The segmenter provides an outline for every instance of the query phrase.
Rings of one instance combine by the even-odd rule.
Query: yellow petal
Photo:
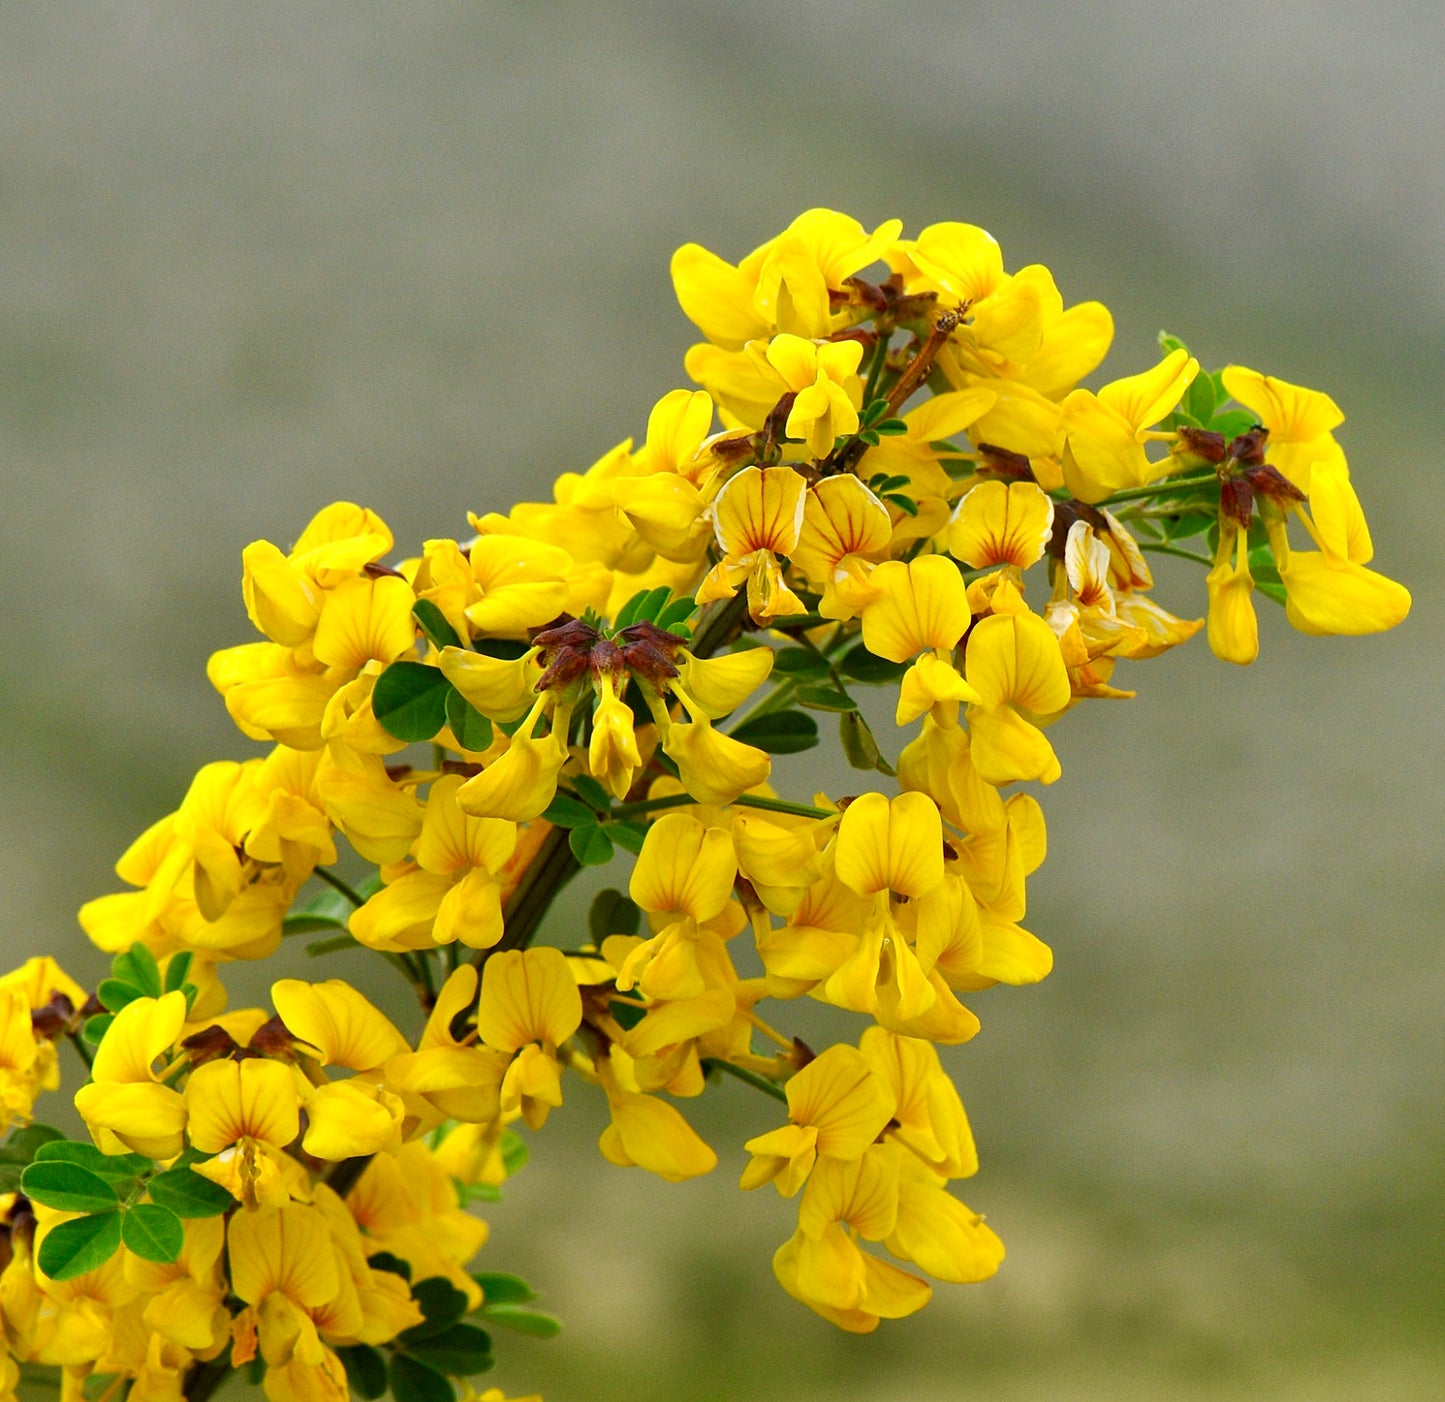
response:
[[[573,1034],[581,1023],[582,1009],[578,989],[564,955],[556,948],[539,947],[522,951],[506,951],[489,958],[484,967],[478,1017],[478,1034],[488,1046],[511,1052],[535,1040],[557,1046]]]

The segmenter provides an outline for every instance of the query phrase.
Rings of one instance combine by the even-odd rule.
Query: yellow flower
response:
[[[802,1185],[819,1156],[843,1159],[857,1159],[877,1138],[894,1114],[895,1101],[887,1086],[855,1049],[837,1044],[824,1051],[786,1083],[790,1125],[748,1141],[744,1146],[754,1157],[742,1175],[739,1186],[746,1190],[773,1180],[782,1196],[792,1196]]]
[[[1368,634],[1388,630],[1405,619],[1412,603],[1408,589],[1393,580],[1365,567],[1372,554],[1368,533],[1356,528],[1359,506],[1342,463],[1319,462],[1312,467],[1309,514],[1300,516],[1320,550],[1299,552],[1289,547],[1282,521],[1271,525],[1270,533],[1281,580],[1286,590],[1286,616],[1302,632],[1319,635]]]
[[[147,997],[134,1000],[116,1014],[97,1050],[91,1070],[92,1083],[79,1089],[74,1102],[97,1144],[106,1153],[117,1154],[132,1151],[157,1159],[170,1159],[181,1152],[187,1115],[186,1101],[180,1093],[160,1083],[153,1065],[177,1043],[186,1017],[186,1000],[178,990],[157,999]]]
[[[887,507],[855,475],[839,474],[820,480],[805,496],[803,525],[792,558],[795,565],[822,593],[819,611],[824,618],[849,619],[877,595],[869,579],[875,565],[886,557],[893,530]]]
[[[1065,484],[1079,500],[1096,503],[1115,491],[1140,487],[1176,469],[1172,457],[1153,464],[1146,458],[1143,446],[1149,428],[1173,410],[1200,369],[1197,361],[1181,348],[1171,352],[1152,370],[1106,384],[1098,393],[1075,389],[1063,402],[1065,441],[1063,460]]]
[[[1050,715],[1067,707],[1071,696],[1069,679],[1056,637],[1042,618],[1026,614],[996,615],[981,620],[969,635],[964,672],[981,699],[966,711],[971,738],[970,758],[980,776],[995,786],[1027,778],[1052,783],[1062,771],[1050,743],[1026,715]]]
[[[1054,510],[1052,499],[1034,482],[984,481],[971,488],[960,500],[951,520],[947,537],[948,551],[971,568],[980,569],[1007,564],[1021,570],[1039,561],[1052,533]]]
[[[746,581],[749,611],[755,621],[766,626],[779,616],[806,612],[801,602],[785,584],[777,556],[789,557],[797,545],[803,518],[806,483],[800,475],[788,467],[761,469],[752,466],[732,477],[714,504],[715,535],[724,558],[706,576],[696,595],[699,604],[736,595],[738,585]]]
[[[837,438],[857,431],[863,384],[857,373],[863,350],[861,342],[853,340],[820,344],[791,335],[778,335],[767,345],[767,360],[781,378],[786,391],[795,395],[786,423],[787,437],[805,442],[812,457],[823,458],[831,451]]]

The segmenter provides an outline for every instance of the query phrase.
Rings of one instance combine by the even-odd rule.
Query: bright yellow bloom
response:
[[[1062,770],[1047,739],[1027,715],[1049,716],[1068,705],[1072,691],[1057,640],[1045,621],[1032,614],[990,616],[980,621],[970,635],[966,656],[966,677],[982,699],[966,712],[971,738],[970,758],[980,776],[996,786],[1025,778],[1050,783],[1058,778]]]
[[[385,1082],[407,1102],[410,1113],[426,1119],[450,1118],[477,1125],[500,1120],[500,1084],[510,1057],[504,1052],[460,1043],[451,1035],[451,1022],[476,1000],[479,979],[475,967],[462,963],[444,983],[416,1051],[399,1053],[385,1064]]]
[[[1218,544],[1213,565],[1205,579],[1208,594],[1207,637],[1212,652],[1222,660],[1244,665],[1252,663],[1259,653],[1258,626],[1251,597],[1254,583],[1249,567],[1247,535],[1233,520],[1221,519]]]
[[[1354,528],[1360,510],[1343,463],[1319,462],[1312,467],[1309,515],[1300,515],[1320,550],[1299,552],[1289,547],[1282,522],[1271,527],[1271,541],[1286,594],[1286,614],[1293,626],[1305,633],[1320,635],[1376,633],[1394,627],[1406,617],[1411,605],[1410,591],[1395,581],[1364,566],[1373,554],[1367,533]]]
[[[789,334],[773,338],[766,349],[767,360],[782,379],[785,390],[795,395],[786,424],[787,437],[805,442],[812,457],[826,457],[838,437],[856,432],[859,425],[858,410],[861,406],[862,382],[857,373],[864,348],[857,340],[818,344]]]
[[[379,1069],[394,1055],[410,1048],[395,1026],[359,992],[344,981],[333,979],[316,985],[289,978],[272,984],[272,1001],[290,1033],[314,1054],[319,1064],[365,1072]]]
[[[159,1083],[154,1064],[177,1044],[186,1016],[186,998],[178,991],[159,998],[138,998],[117,1013],[97,1050],[91,1070],[92,1082],[78,1090],[74,1102],[97,1144],[105,1153],[137,1152],[156,1159],[170,1159],[181,1152],[187,1115],[186,1101],[179,1092]]]
[[[1054,509],[1052,499],[1034,482],[983,481],[969,490],[959,501],[947,534],[948,551],[971,568],[981,569],[1003,564],[1023,570],[1040,560],[1052,532]]]
[[[739,1183],[745,1191],[772,1180],[782,1195],[789,1198],[801,1187],[819,1156],[843,1159],[857,1159],[877,1138],[893,1115],[896,1103],[886,1084],[855,1049],[837,1044],[827,1049],[788,1081],[786,1088],[791,1125],[754,1138],[744,1145],[753,1156]]]
[[[490,636],[520,636],[529,628],[537,628],[551,621],[568,606],[571,590],[569,579],[574,567],[573,557],[561,547],[513,535],[486,535],[473,542],[468,556],[480,596],[464,610],[468,621],[478,633]]]
[[[856,476],[840,473],[820,480],[805,496],[803,525],[792,557],[794,565],[823,593],[819,610],[824,618],[849,619],[877,595],[869,580],[873,567],[885,558],[892,535],[892,525],[887,508]]]
[[[1199,370],[1198,362],[1182,349],[1173,350],[1150,371],[1111,382],[1096,393],[1075,389],[1063,402],[1065,441],[1063,461],[1065,483],[1077,499],[1095,503],[1115,491],[1140,487],[1176,469],[1172,457],[1153,464],[1146,458],[1143,445],[1149,428],[1173,411]]]
[[[797,545],[803,518],[806,482],[789,467],[761,469],[753,467],[739,473],[729,481],[714,503],[715,535],[724,558],[706,576],[696,595],[699,604],[736,595],[738,585],[746,582],[749,611],[756,622],[766,625],[779,616],[806,612],[802,604],[784,582],[777,557],[789,557]]]
[[[1346,418],[1331,396],[1233,364],[1222,371],[1224,387],[1233,398],[1259,416],[1260,421],[1269,432],[1267,455],[1270,462],[1307,496],[1313,496],[1312,468],[1319,463],[1343,467],[1344,454],[1332,433]]]

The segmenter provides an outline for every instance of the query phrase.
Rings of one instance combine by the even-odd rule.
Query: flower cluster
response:
[[[685,358],[693,382],[656,402],[644,436],[557,480],[553,500],[471,517],[471,538],[429,540],[404,560],[376,514],[343,501],[316,514],[289,552],[260,541],[243,552],[243,599],[261,639],[215,653],[208,673],[238,727],[267,753],[203,766],[177,809],[141,835],[116,866],[127,890],[89,902],[80,923],[113,965],[91,994],[43,959],[0,980],[0,1108],[17,1130],[0,1156],[7,1258],[0,1284],[0,1398],[13,1391],[19,1363],[58,1365],[73,1389],[95,1374],[123,1381],[132,1399],[202,1397],[229,1368],[253,1368],[271,1399],[449,1398],[492,1361],[485,1321],[546,1330],[521,1280],[467,1270],[487,1231],[465,1203],[492,1198],[565,1095],[586,1087],[610,1108],[601,1154],[676,1182],[718,1163],[679,1107],[727,1075],[779,1102],[735,1152],[745,1190],[771,1183],[798,1213],[773,1265],[786,1292],[857,1333],[923,1307],[937,1282],[979,1282],[1001,1264],[1001,1240],[948,1186],[978,1167],[966,1112],[937,1050],[978,1034],[978,993],[1047,976],[1051,949],[1025,927],[1027,880],[1046,856],[1045,818],[1028,786],[1060,777],[1049,727],[1081,699],[1126,697],[1116,666],[1158,655],[1205,627],[1154,600],[1150,554],[1183,555],[1204,565],[1208,643],[1226,661],[1257,655],[1256,591],[1307,633],[1373,633],[1403,620],[1410,596],[1369,566],[1371,539],[1334,431],[1343,417],[1327,397],[1235,365],[1210,374],[1172,337],[1155,365],[1086,390],[1113,334],[1105,307],[1065,302],[1042,265],[1006,273],[997,243],[968,224],[867,229],[840,213],[813,209],[735,266],[694,244],[677,251],[671,270],[681,307],[705,337]],[[287,935],[318,935],[309,950],[370,949],[414,987],[425,1023],[408,1036],[348,982],[277,980],[267,1008],[227,1009],[225,965],[272,956]],[[796,801],[771,786],[773,758],[817,745],[823,719],[859,779]],[[36,1095],[59,1084],[55,1040],[69,1036],[90,1064],[75,1098],[90,1144],[30,1122]],[[856,1043],[809,1048],[763,1007],[808,997],[858,1017]],[[631,873],[595,898],[584,938],[547,924],[547,909],[570,875],[619,860]],[[882,687],[905,741],[895,755],[871,728],[858,692]]]

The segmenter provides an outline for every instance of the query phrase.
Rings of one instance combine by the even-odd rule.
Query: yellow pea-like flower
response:
[[[947,538],[948,551],[971,568],[982,569],[1004,564],[1023,570],[1040,560],[1053,530],[1054,501],[1034,482],[983,481],[968,491],[960,500],[950,523]]]

